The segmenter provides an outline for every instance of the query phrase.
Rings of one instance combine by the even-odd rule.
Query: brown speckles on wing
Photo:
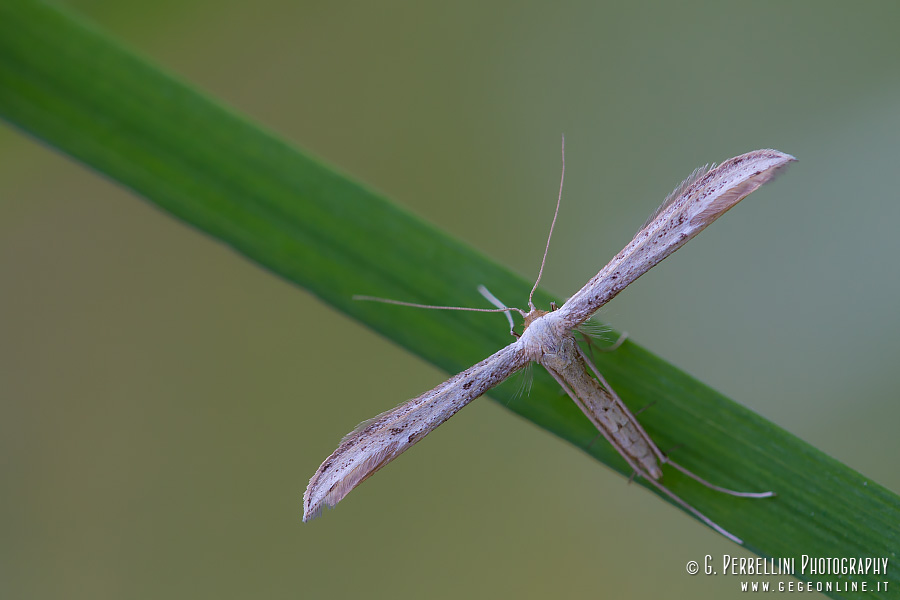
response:
[[[444,422],[470,402],[504,380],[528,362],[518,343],[513,343],[490,357],[453,377],[426,393],[361,424],[344,438],[335,452],[324,461],[312,478],[304,495],[304,511],[303,520],[307,521],[317,516],[325,506],[334,506],[356,486]]]
[[[779,172],[796,158],[775,150],[758,150],[728,160],[708,171],[697,171],[671,194],[650,221],[636,234],[632,241],[580,290],[575,294],[557,311],[567,327],[573,328],[585,321],[597,310],[628,285],[681,246],[753,191],[776,176]]]

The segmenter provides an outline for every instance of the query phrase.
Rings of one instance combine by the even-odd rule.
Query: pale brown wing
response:
[[[335,452],[324,461],[311,479],[304,495],[304,522],[316,517],[325,506],[333,507],[356,486],[443,423],[467,404],[504,380],[528,362],[519,344],[513,343],[472,367],[454,376],[430,391],[374,418],[361,424],[343,439]]]
[[[671,195],[654,216],[619,254],[559,309],[558,313],[567,327],[572,328],[583,322],[633,281],[676,250],[742,199],[773,178],[781,169],[797,159],[776,150],[758,150],[728,160],[714,168],[691,177]]]

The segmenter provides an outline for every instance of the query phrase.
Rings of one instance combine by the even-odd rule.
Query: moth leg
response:
[[[602,434],[618,453],[622,456],[632,469],[633,473],[629,481],[633,480],[637,476],[641,476],[677,504],[719,533],[738,544],[743,545],[742,540],[729,532],[674,493],[644,470],[637,462],[633,460],[614,437],[602,428],[598,428]],[[550,373],[582,410],[586,410],[584,406],[563,379],[553,369],[547,369]],[[608,390],[611,389],[605,381],[601,380]],[[658,452],[656,446],[651,446]]]
[[[756,498],[763,498],[772,497],[776,495],[773,491],[759,492],[741,492],[718,486],[707,481],[681,465],[667,458],[665,462],[696,481],[708,488],[722,493],[737,497]]]

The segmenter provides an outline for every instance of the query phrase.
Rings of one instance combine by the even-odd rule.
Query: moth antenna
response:
[[[449,310],[479,312],[488,312],[492,313],[503,312],[507,313],[511,310],[515,310],[520,313],[524,318],[525,313],[519,309],[515,308],[500,308],[492,309],[467,307],[445,306],[429,305],[402,301],[363,295],[354,295],[352,299],[358,301],[369,301],[408,307],[438,310]]]
[[[561,160],[562,166],[558,199],[555,211],[547,241],[538,275],[534,285],[529,295],[528,306],[530,311],[536,310],[533,301],[533,296],[541,280],[549,249],[550,243],[560,207],[565,171],[565,139],[563,134],[561,145]]]
[[[508,320],[510,328],[510,334],[514,337],[518,338],[519,337],[514,330],[514,322],[511,315],[510,310],[506,305],[490,292],[485,286],[480,284],[477,289],[482,296],[495,306],[502,310],[506,316]],[[520,314],[523,311],[519,310]]]

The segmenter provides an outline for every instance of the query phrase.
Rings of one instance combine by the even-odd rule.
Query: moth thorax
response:
[[[541,363],[547,353],[553,354],[557,353],[565,331],[556,317],[556,313],[534,310],[526,318],[526,327],[519,340],[529,359]]]

